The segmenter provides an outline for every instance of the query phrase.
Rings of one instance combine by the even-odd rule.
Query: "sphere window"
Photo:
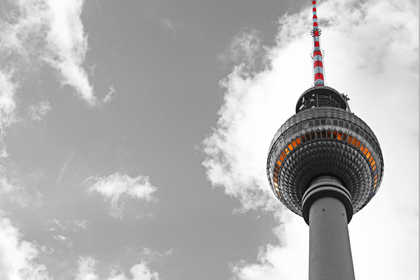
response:
[[[367,154],[369,151],[365,146],[364,152],[363,150],[364,155],[368,155]]]

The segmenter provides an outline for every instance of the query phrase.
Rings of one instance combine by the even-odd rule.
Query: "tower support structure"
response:
[[[351,218],[352,212],[351,199],[350,195],[338,180],[333,177],[327,176],[321,176],[313,181],[304,196],[304,219],[308,220],[310,237],[309,244],[309,280],[321,280],[330,279],[351,280],[355,280],[348,228],[348,223]]]

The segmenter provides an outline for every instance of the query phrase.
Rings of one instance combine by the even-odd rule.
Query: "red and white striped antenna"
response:
[[[311,34],[313,38],[314,46],[313,52],[312,55],[314,71],[314,85],[317,86],[324,86],[324,81],[323,58],[323,53],[320,47],[320,43],[319,38],[321,34],[321,30],[318,26],[318,21],[316,9],[316,0],[312,0],[313,10],[313,29],[311,30]]]

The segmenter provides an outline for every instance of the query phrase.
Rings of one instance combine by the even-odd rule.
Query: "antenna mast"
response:
[[[314,47],[312,55],[314,71],[314,85],[317,86],[324,86],[324,82],[323,59],[323,55],[320,46],[319,38],[321,34],[321,30],[318,26],[318,20],[316,10],[316,0],[312,0],[313,10],[313,29],[311,30],[311,34],[313,38],[314,43]]]

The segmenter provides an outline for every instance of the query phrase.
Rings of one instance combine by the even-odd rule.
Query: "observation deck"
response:
[[[331,176],[340,181],[350,195],[354,214],[360,211],[372,198],[378,192],[383,176],[384,164],[380,145],[374,133],[364,121],[350,112],[346,96],[332,88],[324,86],[317,86],[309,89],[300,96],[296,106],[296,113],[283,124],[274,136],[270,146],[267,161],[267,174],[270,185],[275,195],[285,206],[298,215],[302,216],[302,198],[313,180],[321,176]]]

